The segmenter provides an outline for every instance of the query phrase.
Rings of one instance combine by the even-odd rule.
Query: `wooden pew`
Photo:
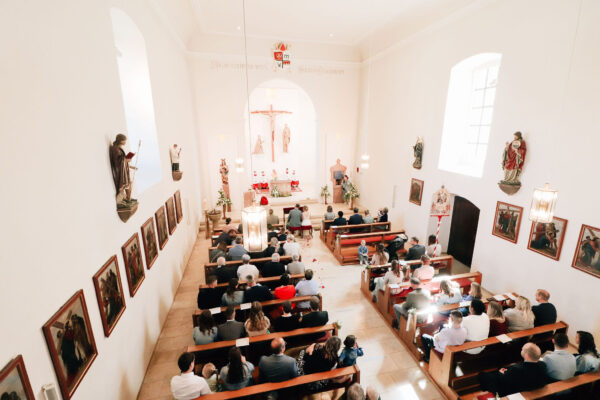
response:
[[[311,328],[302,328],[286,332],[275,332],[264,335],[249,337],[249,344],[240,348],[245,354],[247,360],[257,365],[260,358],[268,348],[270,343],[274,338],[281,337],[285,339],[288,349],[301,346],[307,346],[313,343],[316,334],[331,332],[331,336],[337,336],[338,332],[337,324],[330,323],[323,326]],[[229,341],[221,341],[203,345],[195,345],[186,347],[186,351],[195,354],[196,364],[203,364],[209,362],[213,362],[219,369],[227,363],[227,353],[231,347],[236,347],[237,340],[231,340]]]
[[[277,286],[278,286],[281,276],[275,276],[273,277],[260,277],[256,282],[262,285],[266,286],[272,289]],[[304,274],[291,274],[290,277],[290,284],[294,285],[300,280],[304,279]],[[216,287],[219,289],[221,289],[224,294],[229,284],[230,283],[227,282],[223,283],[218,283]],[[239,280],[238,284],[243,287],[248,283],[244,280]],[[201,284],[198,289],[208,288],[208,284]]]
[[[322,220],[321,223],[320,234],[320,238],[323,243],[326,243],[327,238],[327,234],[334,220]]]
[[[288,299],[277,299],[260,302],[266,315],[265,309],[269,308],[283,305],[286,301],[290,301],[291,303],[306,302],[311,300],[312,295],[308,296],[298,296]],[[241,305],[238,305],[233,308],[236,310],[236,319],[242,322],[246,320],[245,313],[246,315],[246,310],[241,310]],[[193,324],[194,327],[198,326],[198,319],[203,310],[198,309],[192,314]],[[215,315],[218,315],[223,318],[224,318],[223,314],[228,307],[219,307],[220,313],[213,314],[213,316],[216,320],[220,319]],[[322,311],[322,296],[320,293],[316,295],[320,301],[319,307],[319,311]],[[296,308],[291,312],[298,312],[303,311]],[[217,323],[225,322],[223,321]]]
[[[325,244],[333,252],[336,246],[337,236],[342,234],[349,235],[367,235],[370,233],[374,234],[373,237],[367,236],[364,238],[368,243],[377,241],[377,235],[385,232],[389,235],[394,233],[394,237],[400,233],[405,231],[391,232],[391,222],[377,222],[370,224],[349,225],[337,226],[331,226],[327,232],[327,236]],[[350,231],[355,229],[363,229],[365,232],[355,233],[350,233]]]
[[[217,228],[212,230],[212,236],[216,236],[220,235],[223,231],[222,228]],[[283,226],[283,224],[274,224],[272,225],[273,229],[281,229]]]
[[[204,264],[205,276],[205,282],[208,276],[216,274],[218,266],[216,262],[212,263],[208,263]],[[250,263],[256,266],[260,270],[262,265],[266,263],[271,261],[271,257],[262,257],[260,258],[251,259]],[[292,261],[292,256],[281,256],[280,263],[286,265]],[[234,261],[227,261],[225,265],[242,265],[242,260],[236,260]],[[301,261],[301,254],[300,259]]]
[[[335,369],[331,371],[300,376],[280,383],[266,383],[249,386],[240,390],[232,391],[219,392],[201,396],[193,400],[218,400],[244,398],[250,396],[261,398],[269,392],[279,390],[293,388],[294,391],[299,394],[299,399],[303,395],[314,393],[323,392],[343,387],[348,387],[354,383],[360,383],[360,371],[357,365]],[[317,392],[310,392],[306,386],[308,383],[320,381],[321,380],[330,380],[329,384]],[[340,384],[334,382],[331,380],[345,376],[351,376],[352,378]]]
[[[216,245],[208,248],[208,253],[207,253],[209,260],[210,258],[210,254],[213,250],[217,249]],[[250,254],[248,254],[252,257],[254,255],[260,255],[257,257],[262,257],[262,251],[258,252],[250,252]],[[230,245],[226,247],[228,252],[234,245]],[[285,245],[285,241],[279,241],[280,244],[282,247],[284,243]]]
[[[497,369],[498,367],[521,361],[520,354],[522,345],[528,340],[537,344],[552,341],[552,335],[548,335],[549,332],[560,332],[567,333],[568,325],[563,321],[526,330],[506,334],[513,340],[507,343],[503,343],[496,337],[491,337],[480,341],[468,342],[459,346],[448,346],[441,358],[435,351],[431,352],[428,372],[449,399],[458,399],[460,394],[469,393],[479,388],[476,380],[478,372],[490,368]],[[468,354],[463,351],[483,346],[487,346],[480,354]]]

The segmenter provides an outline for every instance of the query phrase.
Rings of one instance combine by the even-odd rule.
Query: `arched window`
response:
[[[441,148],[438,168],[448,171],[476,177],[482,177],[492,120],[497,81],[502,55],[495,53],[483,53],[468,58],[455,65],[451,71],[450,81],[447,98]]]
[[[119,9],[111,8],[111,15],[124,110],[126,122],[129,151],[136,153],[140,142],[141,142],[140,152],[134,160],[138,168],[135,174],[135,185],[138,195],[148,188],[160,181],[162,176],[154,111],[151,85],[144,39],[140,31],[128,15]]]

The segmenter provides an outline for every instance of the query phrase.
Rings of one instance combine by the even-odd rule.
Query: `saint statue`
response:
[[[229,188],[228,177],[229,170],[225,159],[221,159],[221,162],[219,171],[221,175],[222,183],[222,188],[228,198],[231,199],[230,194]],[[228,205],[228,210],[226,211],[231,211],[231,205]]]
[[[504,179],[499,182],[500,187],[506,194],[513,194],[517,192],[521,185],[519,178],[521,174],[527,150],[525,141],[523,140],[521,132],[515,132],[513,135],[513,139],[511,142],[507,142],[503,153],[502,166],[504,173]]]
[[[172,171],[179,171],[180,160],[181,148],[176,144],[174,144],[172,148],[170,150],[170,157],[172,165]]]
[[[289,126],[285,123],[282,135],[283,147],[283,153],[288,153],[288,149],[290,141],[291,134]]]
[[[263,140],[261,136],[259,135],[257,139],[255,147],[252,153],[253,154],[264,154],[263,145]]]
[[[422,159],[423,153],[424,143],[422,138],[418,137],[417,140],[416,144],[413,146],[413,150],[415,159],[413,163],[413,168],[417,169],[421,169],[422,165]]]
[[[273,180],[277,180],[278,178],[278,174],[276,170],[274,168],[272,171],[272,178]]]
[[[112,145],[110,146],[109,153],[112,173],[116,191],[117,205],[118,207],[128,207],[130,203],[137,203],[137,200],[131,198],[132,187],[130,173],[130,168],[135,170],[135,167],[129,165],[130,162],[134,155],[133,153],[126,153],[124,149],[127,142],[127,137],[123,134],[118,134]]]

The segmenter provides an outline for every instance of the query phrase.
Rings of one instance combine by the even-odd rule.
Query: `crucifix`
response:
[[[272,162],[276,161],[275,160],[274,155],[274,149],[275,127],[275,119],[276,115],[281,114],[290,114],[293,112],[277,110],[273,110],[273,105],[271,104],[269,110],[252,111],[251,114],[261,114],[266,116],[270,118],[271,139],[272,139],[271,143],[272,151]]]

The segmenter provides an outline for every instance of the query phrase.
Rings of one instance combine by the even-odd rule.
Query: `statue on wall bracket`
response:
[[[511,142],[507,142],[503,153],[502,166],[504,173],[504,178],[498,184],[501,190],[510,195],[517,193],[521,186],[520,178],[527,150],[526,143],[523,139],[521,132],[515,132],[513,135],[513,139]]]
[[[415,159],[413,163],[413,168],[417,169],[421,169],[422,165],[422,161],[424,146],[424,142],[422,138],[421,137],[417,137],[417,141],[415,145],[413,146],[413,150]]]
[[[126,153],[124,149],[127,142],[127,137],[123,134],[118,134],[109,149],[109,155],[113,179],[116,191],[116,195],[117,211],[120,219],[125,223],[137,210],[139,202],[131,197],[133,184],[137,167],[130,165],[131,161],[136,154],[131,152]],[[138,155],[141,144],[141,140],[138,145]],[[130,170],[134,171],[133,176],[130,175]],[[139,156],[136,159],[136,164]]]
[[[182,177],[183,172],[180,169],[180,162],[181,152],[182,148],[175,144],[170,148],[170,155],[172,170],[172,176],[174,181],[179,181]]]
[[[228,177],[229,171],[228,165],[226,163],[226,159],[221,159],[221,163],[220,165],[219,172],[221,176],[222,184],[222,189],[228,199],[231,199],[230,194]],[[231,204],[227,204],[227,211],[231,213]]]

